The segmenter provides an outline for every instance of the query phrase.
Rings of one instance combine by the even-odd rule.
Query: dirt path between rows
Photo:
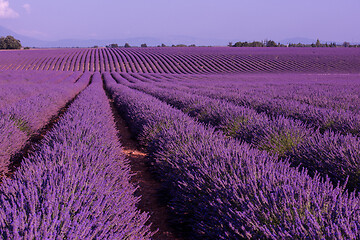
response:
[[[151,216],[149,221],[152,225],[151,230],[155,232],[158,228],[158,232],[151,238],[155,240],[181,240],[178,233],[170,226],[168,210],[164,203],[161,200],[162,197],[160,193],[161,185],[154,177],[147,162],[147,154],[142,150],[137,141],[133,139],[126,123],[122,117],[118,113],[111,99],[109,99],[113,113],[119,138],[127,158],[130,160],[131,168],[132,172],[135,173],[131,180],[135,185],[139,187],[136,193],[137,196],[141,196],[141,200],[137,207],[142,211],[148,212]]]
[[[71,99],[62,107],[59,109],[57,113],[52,116],[46,124],[42,128],[31,134],[29,138],[26,142],[24,146],[17,152],[12,155],[10,159],[10,163],[8,167],[9,170],[5,177],[12,177],[15,172],[21,165],[23,159],[28,157],[32,153],[38,150],[40,142],[45,136],[47,132],[51,131],[61,118],[66,112],[70,106],[77,98],[81,93],[83,91],[89,86],[92,80],[92,76],[91,76],[86,87],[81,90]],[[82,76],[82,75],[77,78],[75,82],[77,82]],[[0,177],[0,184],[2,179]]]
[[[37,131],[32,133],[29,138],[26,142],[24,146],[17,152],[12,155],[10,159],[10,163],[8,167],[9,169],[8,174],[7,172],[6,177],[12,177],[16,170],[20,167],[22,162],[24,158],[26,158],[31,154],[38,150],[39,150],[41,140],[45,137],[46,133],[51,131],[65,113],[72,103],[76,100],[78,96],[82,91],[86,89],[86,87],[80,91],[70,100],[62,107],[58,111],[55,115],[53,115],[47,123],[42,128]],[[0,181],[1,184],[1,178]]]

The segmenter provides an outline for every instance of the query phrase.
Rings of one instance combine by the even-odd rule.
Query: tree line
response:
[[[240,41],[235,43],[229,42],[228,47],[329,47],[334,48],[332,47],[360,48],[360,44],[349,44],[351,43],[346,41],[342,44],[338,44],[334,42],[328,43],[321,43],[319,39],[317,39],[316,43],[308,44],[299,43],[295,44],[295,43],[286,44],[276,43],[275,41],[271,40],[258,41],[248,42],[247,41],[243,42]],[[21,49],[22,47],[20,40],[15,39],[14,37],[9,35],[5,37],[0,37],[0,49]],[[106,46],[108,48],[116,48],[121,47],[129,48],[131,47],[129,43],[125,43],[123,46],[119,46],[117,43],[113,43]],[[171,47],[196,47],[195,44],[188,45],[182,44],[178,44],[176,45],[171,45]],[[142,43],[140,47],[148,47],[146,43]],[[168,47],[164,44],[156,46],[159,47]],[[99,46],[94,46],[95,49]]]
[[[275,41],[271,40],[260,41],[246,42],[248,41],[243,42],[239,41],[234,44],[230,41],[228,45],[230,47],[332,47],[353,47],[357,48],[360,47],[360,44],[350,44],[349,42],[345,42],[342,44],[338,44],[334,42],[328,43],[321,43],[319,39],[317,39],[316,43],[308,44],[299,43],[295,44],[294,43],[286,44],[276,43]]]
[[[328,47],[332,48],[337,47],[345,47],[360,48],[360,44],[350,44],[349,42],[345,42],[342,44],[338,44],[334,42],[328,43],[321,43],[319,39],[314,43],[310,44],[296,43],[297,44],[293,43],[286,44],[276,43],[275,41],[271,40],[258,41],[248,42],[247,41],[243,42],[240,41],[235,43],[229,42],[228,47],[323,47]],[[155,47],[196,47],[195,43],[190,45],[180,44],[168,46],[164,44],[160,44],[162,45],[158,45]],[[118,45],[113,43],[106,46],[108,48],[112,48],[123,47],[128,48],[132,47],[129,43],[125,43],[125,45],[121,46]],[[144,43],[139,46],[142,47],[148,47],[146,43]]]

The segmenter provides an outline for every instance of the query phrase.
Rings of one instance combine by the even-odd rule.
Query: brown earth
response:
[[[138,188],[136,195],[141,197],[141,199],[137,206],[141,210],[149,213],[150,217],[149,221],[152,225],[151,230],[157,233],[151,239],[158,240],[178,240],[182,239],[179,235],[170,225],[168,209],[165,204],[161,199],[161,186],[160,182],[156,180],[150,169],[145,151],[141,148],[136,140],[132,139],[132,136],[124,119],[118,113],[111,99],[109,99],[113,113],[119,138],[126,156],[130,161],[131,169],[134,174],[131,180]]]
[[[6,177],[12,177],[14,173],[21,165],[23,159],[26,158],[32,153],[38,150],[39,150],[39,145],[42,139],[45,137],[46,133],[50,131],[61,118],[65,113],[70,106],[75,100],[82,91],[82,90],[78,93],[69,101],[62,108],[61,107],[57,113],[58,114],[53,115],[46,125],[37,131],[32,133],[31,134],[29,138],[26,142],[22,149],[21,149],[10,157],[10,165],[8,166],[9,170],[7,174],[6,173]],[[1,184],[1,180],[0,178],[0,182]]]

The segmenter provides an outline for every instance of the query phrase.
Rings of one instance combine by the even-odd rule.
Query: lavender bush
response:
[[[130,124],[134,133],[147,148],[154,160],[154,164],[169,191],[170,199],[169,205],[179,222],[189,226],[193,229],[193,238],[202,239],[268,238],[273,239],[285,238],[336,239],[354,239],[359,237],[359,207],[360,199],[353,194],[348,194],[343,187],[333,187],[328,179],[324,180],[317,176],[310,178],[306,172],[290,167],[289,163],[279,161],[265,153],[252,148],[248,145],[225,137],[212,128],[203,126],[195,122],[191,118],[150,96],[116,83],[106,72],[104,76],[107,89],[112,96],[119,110]]]
[[[102,88],[102,81],[98,73],[93,76],[91,85],[81,93],[52,131],[47,134],[39,146],[39,150],[26,159],[13,178],[5,180],[0,187],[0,203],[2,207],[0,211],[0,236],[5,239],[149,239],[152,234],[146,224],[148,217],[146,213],[140,213],[135,204],[140,200],[133,195],[136,188],[129,183],[131,175],[128,162],[125,158],[117,139],[116,132],[108,100]]]
[[[173,89],[167,83],[163,83],[157,87],[150,83],[145,83],[138,80],[127,74],[112,73],[117,82],[152,95],[183,111],[203,123],[210,124],[230,136],[248,142],[254,147],[277,155],[282,158],[286,158],[290,157],[290,162],[296,166],[301,165],[311,170],[311,173],[320,172],[324,178],[327,174],[336,185],[340,180],[343,185],[349,178],[347,186],[350,189],[360,189],[359,174],[358,170],[360,165],[360,153],[358,147],[360,144],[360,140],[350,135],[345,138],[344,136],[330,132],[332,136],[331,141],[327,134],[324,135],[313,129],[306,126],[302,122],[286,118],[281,116],[270,118],[263,114],[258,114],[255,110],[248,108],[235,105],[222,100],[187,93],[180,90]],[[329,154],[331,152],[340,154]]]

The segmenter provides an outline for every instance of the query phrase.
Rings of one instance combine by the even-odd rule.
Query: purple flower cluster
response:
[[[99,73],[94,73],[91,85],[80,94],[52,130],[46,134],[37,151],[25,160],[12,179],[6,179],[0,187],[0,236],[5,239],[149,239],[152,235],[147,225],[148,215],[139,211],[135,205],[140,199],[134,196],[135,187],[129,182],[131,175],[129,165],[122,152],[117,137],[112,114],[107,97],[102,87],[102,81]]]
[[[316,175],[312,179],[305,170],[290,167],[288,162],[279,161],[274,157],[231,138],[226,137],[211,127],[205,127],[188,116],[153,97],[115,82],[110,73],[104,73],[105,85],[112,97],[119,111],[126,119],[137,137],[147,148],[153,159],[155,168],[163,181],[170,197],[169,204],[178,222],[190,226],[193,231],[193,237],[199,239],[237,239],[241,238],[298,239],[355,239],[360,237],[360,200],[354,193],[348,194],[343,187],[334,187],[328,179],[323,179]]]

